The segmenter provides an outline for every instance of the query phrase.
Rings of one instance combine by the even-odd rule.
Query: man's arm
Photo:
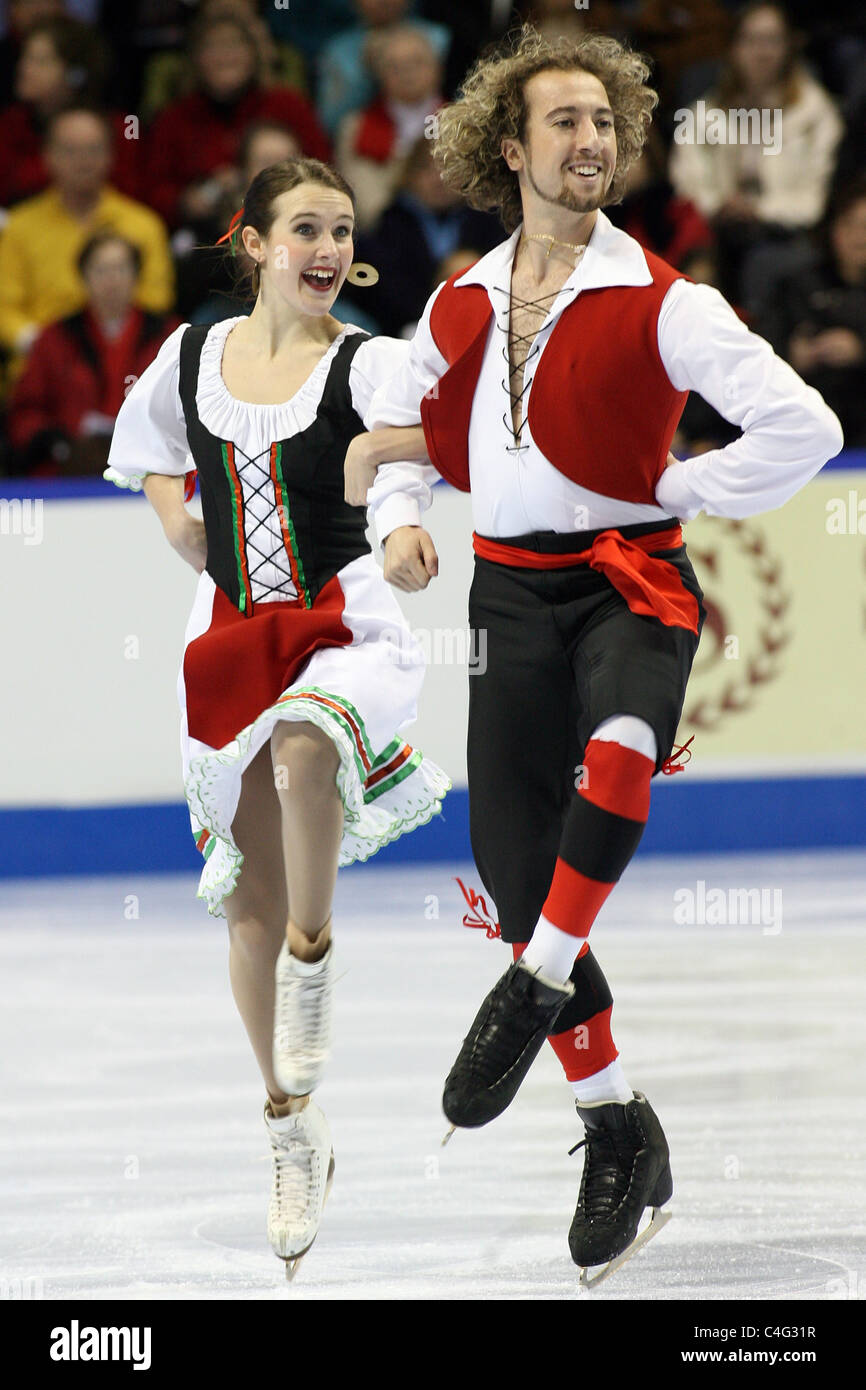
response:
[[[840,451],[844,442],[840,422],[816,390],[806,385],[793,369],[774,353],[769,343],[747,329],[716,289],[679,280],[669,289],[659,314],[658,341],[663,366],[677,390],[695,390],[727,420],[743,429],[742,437],[723,448],[668,466],[656,486],[656,500],[671,514],[687,521],[701,512],[738,519],[780,507]]]

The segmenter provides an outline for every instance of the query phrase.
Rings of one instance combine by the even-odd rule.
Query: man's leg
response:
[[[550,886],[540,917],[523,939],[539,934],[521,961],[505,974],[483,1004],[446,1083],[443,1105],[452,1124],[475,1125],[486,1123],[508,1106],[541,1045],[540,1026],[545,1009],[551,1011],[546,1031],[564,1031],[565,1017],[556,1008],[556,987],[562,989],[586,940],[592,922],[634,853],[648,816],[650,778],[671,750],[697,642],[696,634],[635,615],[605,589],[573,594],[580,586],[565,575],[561,581],[545,575],[547,615],[553,620],[572,668],[577,696],[579,744],[585,748],[577,789],[565,822]],[[603,1078],[614,1086],[597,1100],[626,1099],[623,1077]],[[686,582],[697,585],[684,554],[678,559]],[[529,666],[534,650],[530,641],[524,658]],[[532,823],[524,821],[524,835],[533,836]],[[542,706],[542,717],[553,718],[552,712]]]
[[[502,939],[512,945],[529,940],[550,888],[565,817],[573,795],[579,747],[574,671],[543,590],[544,578],[527,573],[517,575],[479,560],[470,596],[470,624],[486,633],[486,668],[470,677],[468,761],[472,850],[484,887],[496,903]],[[581,1076],[605,1070],[618,1057],[610,1032],[611,993],[600,967],[587,946],[569,968],[573,991],[555,1024],[560,1036],[551,1040],[559,1055],[578,1056]]]

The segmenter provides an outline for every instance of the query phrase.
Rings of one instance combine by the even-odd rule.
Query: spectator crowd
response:
[[[333,313],[374,333],[409,336],[434,286],[505,239],[496,214],[471,209],[444,187],[430,155],[436,112],[458,93],[461,79],[484,48],[527,19],[548,37],[597,30],[622,38],[651,58],[660,103],[643,157],[631,171],[624,200],[605,211],[614,222],[692,278],[717,285],[749,325],[768,339],[840,416],[848,447],[866,447],[866,8],[829,0],[816,8],[802,0],[593,0],[585,7],[566,0],[290,0],[7,0],[0,11],[0,71],[5,102],[0,108],[0,475],[100,474],[123,397],[179,322],[212,323],[252,308],[236,285],[239,268],[219,241],[257,171],[300,152],[335,164],[357,194],[355,255],[380,271],[375,287],[344,287]],[[687,405],[674,448],[695,453],[725,443],[738,432],[694,396]]]

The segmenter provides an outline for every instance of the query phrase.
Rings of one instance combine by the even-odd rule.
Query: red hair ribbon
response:
[[[500,926],[498,922],[494,920],[487,907],[484,897],[475,893],[474,889],[467,889],[459,878],[454,878],[460,887],[468,904],[474,914],[466,913],[463,918],[463,925],[467,927],[484,928],[488,939],[501,938]]]
[[[239,226],[244,214],[244,208],[242,205],[234,215],[229,225],[228,231],[215,243],[218,246],[226,241],[230,242],[233,256],[237,252],[236,236]]]
[[[679,747],[675,745],[672,753],[663,763],[660,770],[663,774],[670,775],[684,771],[684,764],[678,764],[677,760],[684,754],[686,755],[685,762],[689,761],[692,755],[688,748],[693,741],[695,735],[692,735],[685,744]]]

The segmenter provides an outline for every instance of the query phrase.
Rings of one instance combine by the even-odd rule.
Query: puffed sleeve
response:
[[[408,359],[410,348],[408,340],[378,335],[365,339],[353,356],[350,368],[349,381],[353,408],[364,422],[367,428],[371,428],[366,418],[376,390],[399,372]]]
[[[188,324],[182,324],[165,340],[156,357],[131,388],[117,415],[104,478],[118,486],[137,491],[141,490],[145,475],[154,473],[181,477],[193,469],[178,387],[180,341]]]

